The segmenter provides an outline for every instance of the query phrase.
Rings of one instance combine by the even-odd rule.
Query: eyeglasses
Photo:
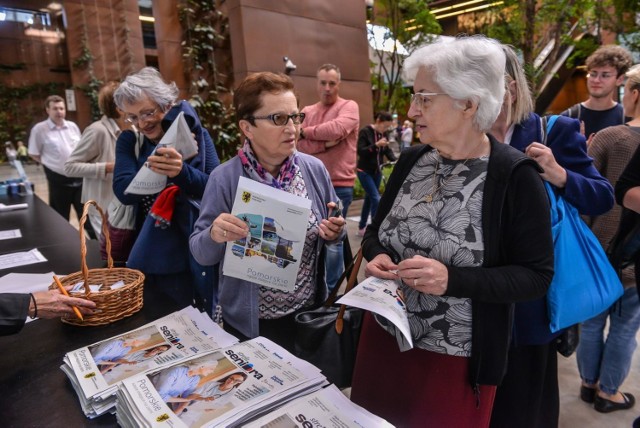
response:
[[[418,92],[411,95],[411,103],[413,104],[418,108],[423,109],[427,104],[427,103],[431,102],[431,97],[439,95],[448,95],[445,93],[441,93],[421,92],[423,93]]]
[[[305,117],[305,113],[298,113],[287,115],[283,113],[276,113],[271,115],[263,116],[250,116],[246,119],[251,121],[259,119],[266,119],[271,120],[274,125],[279,126],[284,126],[288,123],[290,118],[292,120],[294,125],[298,125],[302,123]]]
[[[616,74],[615,73],[607,72],[598,73],[598,72],[591,71],[587,73],[587,78],[596,79],[599,77],[602,80],[606,80],[612,77],[616,76]]]
[[[127,122],[133,124],[137,124],[142,121],[146,121],[152,117],[155,116],[158,111],[158,107],[151,112],[140,114],[140,116],[130,115],[126,115],[125,120]]]

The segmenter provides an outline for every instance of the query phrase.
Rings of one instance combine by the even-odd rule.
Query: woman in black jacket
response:
[[[360,218],[358,235],[363,237],[370,213],[372,218],[375,216],[380,199],[379,187],[381,182],[382,176],[381,166],[385,157],[391,161],[396,161],[395,155],[389,146],[389,142],[387,138],[387,134],[392,125],[392,115],[385,111],[375,114],[375,123],[362,128],[359,132],[357,150],[358,154],[357,171],[358,178],[365,192],[365,196]]]
[[[375,277],[397,281],[404,298],[413,344],[412,350],[395,327],[380,317],[366,316],[361,333],[350,399],[398,426],[488,427],[497,386],[505,374],[513,317],[513,302],[538,298],[546,293],[553,274],[553,249],[547,196],[535,162],[516,150],[489,137],[487,133],[500,111],[504,95],[505,56],[499,43],[483,37],[471,37],[433,43],[415,51],[405,62],[405,72],[414,78],[414,93],[409,111],[423,144],[404,150],[389,180],[375,217],[364,236],[363,253],[367,260],[366,273]]]

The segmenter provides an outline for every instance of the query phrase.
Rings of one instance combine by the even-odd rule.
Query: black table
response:
[[[155,320],[178,309],[172,301],[146,293],[144,308],[132,316],[106,326],[98,327],[79,327],[67,325],[58,320],[39,320],[29,323],[16,335],[0,337],[0,419],[3,427],[59,427],[116,426],[115,415],[108,414],[92,420],[85,417],[70,382],[59,368],[65,353],[90,344],[128,331]],[[29,209],[0,213],[0,230],[20,228],[23,238],[0,241],[0,254],[22,251],[38,248],[49,261],[0,271],[0,277],[10,272],[43,273],[54,271],[63,275],[80,271],[80,249],[78,231],[36,196],[0,196],[0,202],[7,204],[28,202]],[[90,268],[103,266],[97,241],[90,241],[87,247],[87,263]]]

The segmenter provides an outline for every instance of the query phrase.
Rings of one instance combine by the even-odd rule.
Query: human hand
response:
[[[528,157],[536,161],[543,170],[543,173],[540,174],[543,179],[549,182],[558,188],[564,188],[567,180],[567,174],[565,169],[558,164],[550,148],[540,143],[534,142],[526,148],[525,153]]]
[[[158,147],[154,155],[149,156],[147,159],[147,166],[153,171],[160,174],[165,175],[170,178],[177,176],[181,172],[183,165],[182,155],[172,147]]]
[[[56,318],[68,314],[74,314],[73,306],[77,307],[83,315],[93,314],[96,307],[95,302],[85,299],[74,297],[69,297],[62,294],[56,289],[54,290],[43,291],[33,293],[37,308],[37,316],[41,318]],[[30,306],[30,315],[32,308]],[[72,287],[67,287],[68,290]]]
[[[115,164],[114,162],[108,162],[106,163],[105,164],[105,172],[106,174],[113,173]]]
[[[587,147],[589,147],[589,146],[594,138],[596,134],[597,133],[591,133],[587,139],[586,142]]]
[[[346,223],[342,215],[335,217],[330,217],[327,219],[322,219],[319,225],[319,234],[321,238],[330,241],[337,239],[340,235]],[[329,202],[327,205],[330,213],[336,206],[336,202]]]
[[[440,262],[436,260],[421,256],[416,255],[411,258],[401,261],[398,265],[398,277],[407,285],[412,288],[425,294],[438,295],[444,295],[447,289],[448,283],[448,271],[446,266]]]
[[[388,140],[384,137],[380,139],[374,144],[378,147],[382,147],[390,145],[389,144]]]
[[[325,149],[333,147],[337,145],[341,141],[337,140],[332,140],[334,141],[326,141],[325,144]]]
[[[586,132],[585,122],[584,121],[580,121],[580,133],[584,136]]]
[[[372,276],[379,278],[385,279],[389,279],[393,280],[397,279],[397,275],[396,271],[398,267],[391,259],[389,255],[382,253],[373,258],[370,262],[368,262],[365,268],[365,274],[367,277]]]
[[[221,243],[238,240],[246,238],[250,231],[246,222],[232,214],[226,213],[221,213],[214,221],[210,229],[210,236],[213,241]]]

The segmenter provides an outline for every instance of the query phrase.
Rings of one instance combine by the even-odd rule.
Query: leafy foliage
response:
[[[230,74],[221,70],[230,71],[230,58],[225,58],[224,52],[229,50],[229,38],[228,19],[218,8],[216,1],[193,0],[183,0],[180,5],[179,12],[180,21],[184,30],[182,43],[183,59],[190,84],[190,102],[198,113],[203,125],[211,134],[222,162],[236,155],[240,139],[235,117],[235,112],[229,101],[232,99]]]
[[[27,132],[36,118],[43,117],[44,106],[41,104],[49,95],[62,92],[64,88],[64,84],[60,83],[39,83],[30,85],[16,86],[8,86],[0,83],[0,102],[3,107],[0,111],[0,141],[16,141],[23,140],[26,144]]]
[[[441,28],[429,10],[427,0],[380,0],[375,3],[375,7],[370,18],[371,24],[383,26],[390,30],[384,34],[384,40],[392,47],[390,52],[380,49],[373,49],[374,60],[372,64],[372,70],[371,77],[374,94],[373,104],[376,111],[384,110],[391,111],[407,111],[410,90],[402,86],[402,73],[405,54],[400,51],[397,43],[392,43],[395,38],[409,54],[418,47],[429,41],[436,35],[441,33]],[[368,36],[373,38],[372,27],[368,26]]]

